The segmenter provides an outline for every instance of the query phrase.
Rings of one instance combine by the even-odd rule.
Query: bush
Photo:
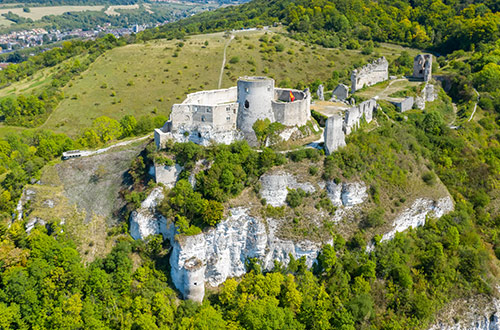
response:
[[[232,57],[229,61],[229,63],[234,64],[238,63],[240,60],[241,59],[237,56]]]
[[[385,210],[379,207],[369,211],[364,217],[364,218],[361,223],[363,227],[367,228],[371,228],[381,226],[384,222],[384,217]]]
[[[304,195],[305,197],[305,192],[301,189],[300,188],[296,190],[295,189],[291,189],[289,190],[286,198],[286,202],[291,208],[295,208],[301,205],[303,200]]]
[[[422,179],[427,185],[432,186],[437,182],[436,176],[433,172],[429,171],[422,175]]]

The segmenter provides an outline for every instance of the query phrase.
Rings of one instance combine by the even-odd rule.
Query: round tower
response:
[[[274,80],[266,77],[243,77],[238,80],[237,85],[237,100],[239,107],[237,117],[237,128],[241,130],[248,137],[256,137],[252,127],[256,120],[268,118],[273,123],[275,119],[272,108],[272,100],[274,100]]]

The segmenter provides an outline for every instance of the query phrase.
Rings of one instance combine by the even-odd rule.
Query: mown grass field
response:
[[[94,11],[101,11],[105,7],[101,5],[96,5],[94,6],[63,6],[31,7],[27,6],[30,8],[30,12],[24,12],[22,7],[14,8],[4,8],[0,9],[0,15],[8,13],[9,11],[20,16],[25,18],[29,18],[33,20],[40,20],[43,16],[52,15],[61,15],[66,12]],[[13,23],[7,20],[4,19],[0,20],[0,24],[4,24],[6,20],[6,22]]]
[[[138,117],[146,115],[168,115],[172,104],[182,102],[186,94],[196,91],[217,88],[222,63],[224,46],[230,40],[224,37],[223,33],[190,36],[181,47],[178,40],[157,40],[142,44],[135,44],[113,49],[97,59],[86,72],[71,81],[64,90],[65,98],[42,127],[76,136],[96,118],[103,115],[118,119],[128,114]],[[284,46],[283,51],[266,53],[261,52],[261,37],[267,32],[261,31],[237,32],[227,48],[227,59],[221,87],[229,87],[235,85],[237,77],[247,75],[265,75],[275,78],[277,86],[286,79],[293,87],[299,82],[307,84],[317,79],[325,81],[331,76],[333,70],[345,70],[347,79],[352,65],[366,61],[370,56],[363,55],[357,50],[328,49],[317,46],[310,46],[283,36],[274,45],[278,43]],[[398,56],[404,48],[397,46],[384,44],[375,50],[375,54],[384,55],[390,60]],[[411,55],[416,54],[417,50],[409,50]],[[276,33],[268,31],[268,38]],[[230,60],[236,57],[238,61]]]

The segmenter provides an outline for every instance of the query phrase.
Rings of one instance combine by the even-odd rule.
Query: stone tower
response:
[[[241,130],[247,138],[255,139],[255,134],[252,127],[256,120],[269,118],[268,119],[272,122],[276,121],[272,107],[272,102],[274,99],[274,80],[266,77],[241,77],[237,83],[237,101],[238,105],[237,124],[237,128]]]
[[[324,145],[326,154],[328,155],[332,153],[341,147],[346,146],[345,137],[343,126],[344,121],[341,115],[337,114],[328,118],[325,124],[324,137]]]
[[[414,58],[413,73],[413,77],[415,78],[422,79],[427,82],[431,79],[432,75],[432,55],[430,54],[419,54]]]

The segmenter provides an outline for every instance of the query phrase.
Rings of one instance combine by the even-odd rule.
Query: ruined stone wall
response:
[[[339,84],[334,90],[331,95],[336,97],[340,100],[346,100],[349,96],[349,87],[343,84]]]
[[[384,58],[386,57],[382,57],[366,65],[359,69],[354,70],[351,75],[351,92],[353,93],[357,90],[361,89],[365,86],[370,86],[388,79],[388,61]]]
[[[327,155],[331,154],[339,148],[346,145],[345,140],[345,135],[343,127],[344,119],[339,115],[335,115],[328,118],[325,124],[324,137],[324,141],[325,151]]]
[[[414,78],[423,79],[424,81],[428,81],[431,79],[432,75],[432,55],[428,54],[418,54],[414,59],[413,72],[413,76]]]
[[[410,96],[398,102],[393,102],[393,104],[397,107],[400,112],[405,112],[412,109],[414,105],[415,101],[415,99],[414,98]]]
[[[286,89],[275,89],[275,95],[277,100],[281,100],[283,102],[272,101],[272,109],[274,113],[275,120],[286,126],[302,126],[306,124],[310,117],[310,98],[308,94],[302,91]],[[293,102],[289,101],[291,91],[295,98]]]
[[[236,102],[237,98],[237,90],[235,86],[230,88],[226,89],[203,91],[188,94],[182,104],[190,104],[211,105]]]
[[[345,136],[358,128],[363,118],[368,123],[372,121],[374,111],[378,106],[375,99],[371,99],[360,103],[360,104],[345,111],[343,119],[337,115],[328,118],[325,127],[324,136],[326,153],[329,154],[336,150],[340,147],[345,146]]]
[[[225,104],[214,106],[213,113],[213,128],[216,130],[236,130],[236,124],[238,108],[238,103],[231,103],[229,104]]]

